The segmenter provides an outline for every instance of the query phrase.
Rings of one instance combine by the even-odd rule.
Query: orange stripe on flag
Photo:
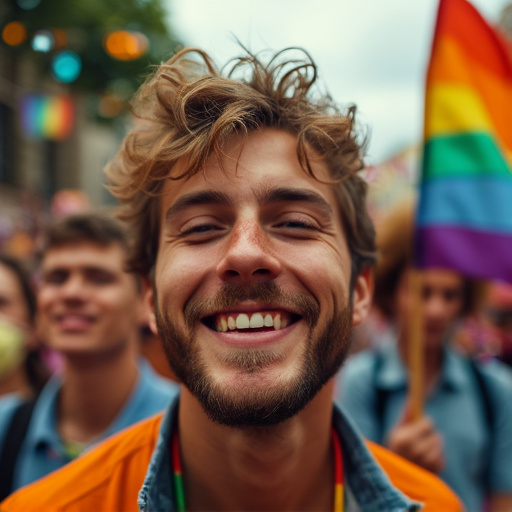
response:
[[[505,107],[512,103],[512,81],[505,81],[497,77],[479,64],[469,62],[465,59],[463,48],[454,40],[445,37],[438,45],[439,53],[443,58],[434,59],[431,63],[428,75],[428,82],[431,88],[436,89],[440,87],[459,87],[465,90],[463,94],[464,98],[472,97],[468,107],[474,111],[472,103],[477,102],[486,110],[488,129],[497,131],[502,144],[508,151],[512,151],[512,134],[511,111]],[[455,105],[460,105],[458,112],[467,117],[464,111],[467,107],[462,104],[462,96],[459,100],[454,96]],[[427,106],[433,109],[432,113],[436,116],[436,106],[428,98],[429,94],[437,95],[437,93],[427,93]],[[474,128],[480,129],[483,125],[478,117],[475,121]],[[429,131],[429,136],[436,135],[435,130]],[[453,132],[455,128],[445,131]],[[473,88],[473,92],[465,91]]]
[[[446,36],[461,42],[469,58],[496,76],[505,79],[512,80],[512,68],[510,64],[511,54],[508,46],[500,35],[487,24],[475,7],[465,0],[443,0],[440,4],[432,54],[437,53],[437,44]]]

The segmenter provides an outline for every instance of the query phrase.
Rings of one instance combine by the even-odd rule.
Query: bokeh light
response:
[[[148,51],[149,42],[146,36],[140,32],[120,31],[116,31],[108,34],[104,40],[104,47],[106,52],[115,59],[125,61],[137,59],[144,55]]]
[[[50,52],[53,47],[54,43],[54,37],[52,33],[48,30],[38,30],[34,35],[32,39],[32,47],[34,51],[46,53]]]
[[[2,38],[5,43],[11,46],[16,46],[22,43],[26,40],[27,36],[27,31],[25,27],[22,23],[17,21],[13,21],[5,25],[2,31]]]
[[[82,64],[79,55],[71,51],[66,50],[60,52],[55,55],[52,61],[52,70],[55,78],[59,81],[65,83],[70,83],[77,79],[81,72]]]
[[[112,94],[106,93],[101,98],[98,105],[98,112],[102,117],[109,118],[114,118],[122,112],[126,105],[125,101],[118,97]]]
[[[17,0],[18,6],[25,10],[30,10],[38,6],[39,5],[41,0]]]
[[[52,28],[51,31],[53,35],[54,39],[54,49],[58,49],[66,47],[68,41],[67,34],[65,30],[61,28]]]

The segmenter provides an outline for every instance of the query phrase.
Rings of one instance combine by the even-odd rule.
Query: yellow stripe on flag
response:
[[[432,84],[426,95],[426,107],[428,114],[425,119],[425,138],[428,139],[442,135],[460,134],[467,132],[484,132],[491,133],[495,131],[494,125],[479,95],[470,87],[461,85],[439,84]]]

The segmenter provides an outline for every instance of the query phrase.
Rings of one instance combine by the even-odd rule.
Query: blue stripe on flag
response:
[[[421,184],[420,189],[420,202],[417,217],[417,226],[444,225],[458,226],[477,229],[483,231],[502,233],[512,236],[512,179],[506,177],[481,176],[477,177],[456,177],[431,179]]]

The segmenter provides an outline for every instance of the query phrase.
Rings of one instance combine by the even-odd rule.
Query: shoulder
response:
[[[3,441],[14,413],[19,406],[24,400],[17,394],[10,394],[0,398],[0,453],[1,455]]]
[[[4,422],[7,416],[11,416],[19,405],[23,402],[23,398],[18,395],[13,393],[0,398],[0,422]]]
[[[2,512],[60,511],[91,510],[102,512],[121,510],[126,512],[137,511],[137,495],[143,483],[149,462],[157,440],[162,413],[141,422],[112,437],[65,467],[30,485],[19,490],[6,499],[0,506]]]
[[[384,448],[370,441],[366,441],[367,446],[374,457],[393,484],[396,487],[412,500],[424,503],[424,507],[423,512],[461,512],[464,510],[461,503],[453,491],[439,478],[432,473],[404,459]]]
[[[504,364],[498,361],[492,361],[484,363],[478,362],[473,363],[477,369],[485,379],[487,383],[493,387],[501,390],[505,390],[509,393],[512,392],[512,370]]]

